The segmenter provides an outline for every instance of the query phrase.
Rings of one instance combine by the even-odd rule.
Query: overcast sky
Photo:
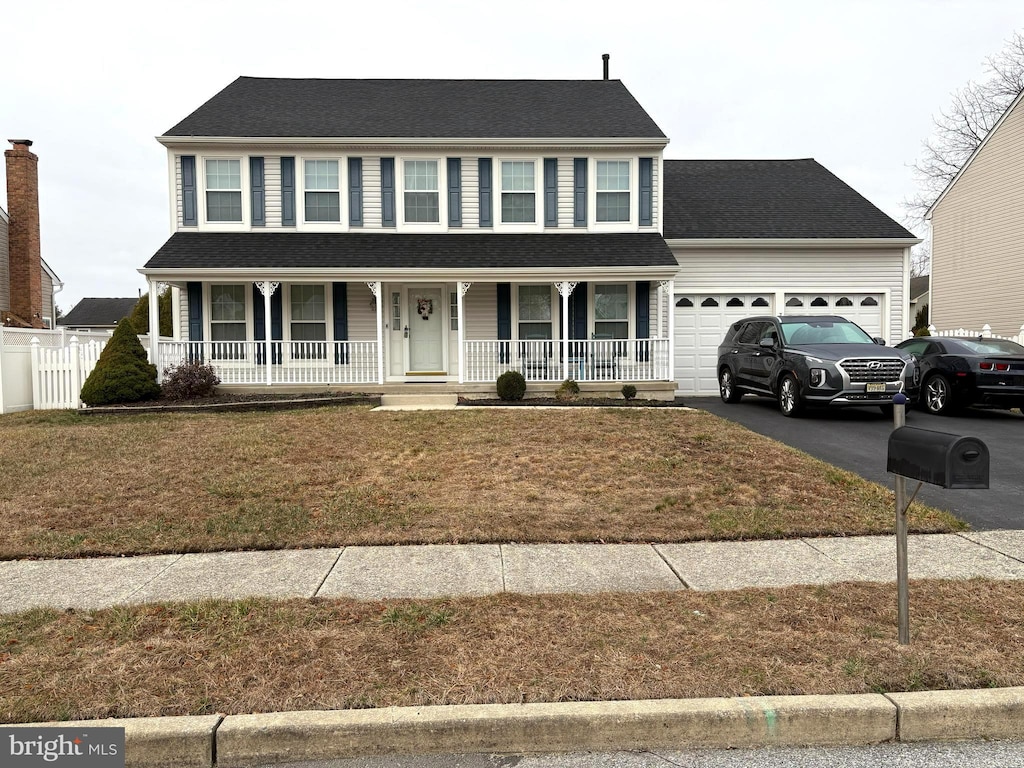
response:
[[[66,311],[84,296],[134,296],[145,284],[137,271],[169,236],[166,153],[155,139],[239,75],[292,77],[600,79],[603,53],[611,53],[611,77],[621,79],[670,139],[667,159],[815,158],[898,221],[903,217],[901,202],[913,193],[911,166],[931,128],[931,116],[947,105],[952,91],[983,75],[983,59],[1000,51],[1014,30],[1024,28],[1024,5],[1018,0],[796,0],[633,2],[587,1],[446,2],[194,1],[126,3],[37,0],[3,11],[0,106],[2,138],[30,138],[39,157],[42,254],[66,285],[56,302]]]

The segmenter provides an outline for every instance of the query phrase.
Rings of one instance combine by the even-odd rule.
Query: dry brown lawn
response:
[[[689,592],[532,597],[509,595],[441,601],[369,603],[344,600],[211,602],[124,607],[92,612],[33,611],[0,617],[0,723],[80,718],[200,714],[441,704],[635,699],[780,694],[847,693],[1024,685],[1024,593],[1015,582],[913,582],[911,591],[912,645],[903,648],[896,643],[896,597],[893,585],[857,584],[713,593]]]
[[[671,409],[473,410],[374,413],[363,407],[333,407],[272,413],[87,417],[56,411],[0,417],[0,558],[46,557],[375,544],[482,542],[647,542],[882,533],[893,531],[892,492],[707,413]],[[954,531],[964,526],[946,513],[915,504],[910,518],[913,531]]]

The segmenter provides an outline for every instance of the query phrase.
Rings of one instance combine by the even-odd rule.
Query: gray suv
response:
[[[718,378],[721,397],[726,403],[736,403],[746,393],[777,399],[781,412],[787,416],[797,416],[806,405],[843,406],[877,405],[886,413],[891,413],[893,395],[902,392],[912,401],[918,396],[917,365],[907,353],[884,345],[884,340],[872,337],[852,321],[836,316],[763,316],[745,319],[732,324],[718,351]]]

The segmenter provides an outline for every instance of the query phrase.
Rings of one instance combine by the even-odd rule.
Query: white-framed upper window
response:
[[[304,194],[304,221],[314,223],[337,223],[341,222],[340,165],[337,159],[306,159],[303,164]]]
[[[305,359],[321,359],[326,358],[327,347],[326,342],[327,315],[326,310],[326,293],[325,286],[321,284],[294,284],[289,287],[290,303],[290,338],[292,342],[292,358]]]
[[[240,159],[205,158],[205,187],[206,221],[211,222],[242,222],[242,176]]]
[[[625,283],[619,284],[594,284],[594,339],[624,339],[629,338],[629,286]]]
[[[596,165],[596,221],[600,223],[619,222],[629,222],[631,218],[631,164],[629,160],[597,160]]]
[[[500,165],[500,223],[505,224],[535,224],[537,220],[538,178],[536,160],[501,160]]]
[[[403,160],[404,198],[404,219],[406,223],[425,223],[436,224],[440,222],[439,165],[437,160],[417,160]]]
[[[518,338],[522,340],[543,339],[552,339],[552,289],[549,284],[525,285],[518,286]]]

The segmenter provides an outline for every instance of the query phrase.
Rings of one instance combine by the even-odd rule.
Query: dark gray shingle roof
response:
[[[296,79],[240,77],[163,135],[168,136],[454,138],[664,138],[664,134],[620,81],[498,80],[413,80]]]
[[[759,238],[914,238],[912,234],[820,164],[812,159],[792,160],[666,160],[664,174],[665,238],[670,239]]]
[[[57,321],[57,325],[86,327],[104,325],[115,325],[123,318],[129,316],[138,301],[136,296],[126,298],[83,298],[62,318]]]
[[[149,269],[260,268],[377,268],[391,269],[446,268],[627,267],[678,266],[669,248],[658,234],[419,234],[266,232],[256,233],[179,233],[174,234],[144,266]]]

